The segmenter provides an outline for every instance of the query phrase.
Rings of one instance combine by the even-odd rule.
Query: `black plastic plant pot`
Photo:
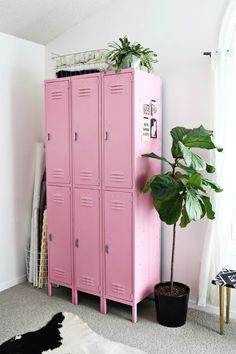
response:
[[[174,295],[167,295],[160,292],[160,288],[167,287],[171,286],[169,281],[164,283],[159,283],[155,286],[154,290],[155,298],[156,309],[157,321],[162,325],[168,327],[179,327],[185,324],[187,316],[188,304],[190,290],[189,287],[182,283],[174,282],[174,287],[181,287],[184,291],[184,293],[178,296]]]

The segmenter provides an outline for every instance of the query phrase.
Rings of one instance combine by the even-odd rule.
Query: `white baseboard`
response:
[[[9,281],[0,283],[0,292],[7,289],[19,284],[25,281],[26,279],[26,275],[22,275],[22,276],[16,278]]]
[[[219,308],[216,306],[211,305],[201,306],[197,305],[193,300],[189,300],[189,307],[194,309],[208,313],[213,314],[219,315]],[[231,309],[230,314],[230,318],[235,319],[236,319],[236,311],[234,310],[232,311]]]

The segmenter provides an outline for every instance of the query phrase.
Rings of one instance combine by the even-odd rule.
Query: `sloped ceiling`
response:
[[[0,0],[0,32],[2,32],[45,45],[68,29],[81,21],[86,17],[90,15],[94,12],[102,8],[113,0]]]

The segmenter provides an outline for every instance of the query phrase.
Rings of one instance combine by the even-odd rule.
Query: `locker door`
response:
[[[65,284],[70,285],[72,281],[71,273],[71,265],[72,261],[71,252],[71,231],[70,212],[71,208],[70,199],[70,188],[63,187],[47,186],[47,202],[48,224],[47,228],[48,234],[49,269],[49,278],[52,283]]]
[[[75,192],[75,212],[74,216],[75,224],[75,265],[76,287],[81,290],[85,290],[95,292],[100,292],[100,245],[99,241],[100,227],[99,216],[100,212],[99,201],[99,190],[77,189]]]
[[[47,135],[46,146],[47,181],[50,183],[58,182],[63,183],[69,183],[70,179],[70,149],[69,145],[70,131],[69,106],[69,81],[59,81],[57,82],[49,82],[45,84],[46,119],[46,131]]]
[[[131,281],[132,273],[132,201],[132,196],[130,193],[118,192],[109,192],[105,192],[105,258],[106,296],[125,300],[129,301],[132,300],[132,285]]]
[[[103,129],[104,139],[104,163],[103,167],[105,182],[105,187],[130,188],[132,187],[132,164],[131,156],[132,148],[132,109],[131,80],[132,76],[129,72],[125,74],[107,75],[104,76],[104,125]]]
[[[75,184],[86,185],[90,185],[99,186],[99,153],[100,149],[99,140],[100,129],[99,98],[99,86],[100,80],[98,76],[96,77],[72,79],[72,113],[73,135],[73,142],[74,178]]]

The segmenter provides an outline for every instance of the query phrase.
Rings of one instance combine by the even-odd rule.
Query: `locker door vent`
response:
[[[54,100],[58,100],[63,98],[63,92],[61,91],[52,91],[51,94],[51,99]]]
[[[111,208],[114,210],[124,210],[125,208],[125,204],[122,202],[118,200],[113,200],[111,204]]]
[[[91,198],[85,197],[81,197],[80,200],[80,205],[83,206],[88,207],[92,207],[93,205],[93,200]]]
[[[111,181],[114,182],[124,182],[125,179],[124,174],[125,173],[118,172],[114,172],[112,173],[111,174]]]
[[[54,178],[64,178],[64,170],[60,169],[53,169],[52,173]]]
[[[63,270],[59,269],[54,269],[54,274],[57,279],[63,280],[65,277],[65,272]]]
[[[94,278],[92,277],[85,276],[81,276],[81,284],[85,285],[86,286],[92,287],[96,286],[94,284]]]
[[[110,86],[110,93],[112,94],[116,94],[123,93],[124,91],[124,86],[119,84],[120,85],[114,85]]]
[[[84,97],[91,96],[91,89],[89,88],[82,88],[78,89],[78,91],[79,97]]]
[[[80,172],[80,179],[85,180],[91,180],[93,176],[92,172],[90,171],[86,171],[84,170]]]
[[[119,284],[115,283],[113,283],[112,286],[112,292],[119,295],[124,295],[125,293],[125,289],[126,289],[124,285]]]
[[[53,202],[57,204],[63,204],[65,200],[64,199],[63,195],[58,194],[54,194],[53,197]]]

